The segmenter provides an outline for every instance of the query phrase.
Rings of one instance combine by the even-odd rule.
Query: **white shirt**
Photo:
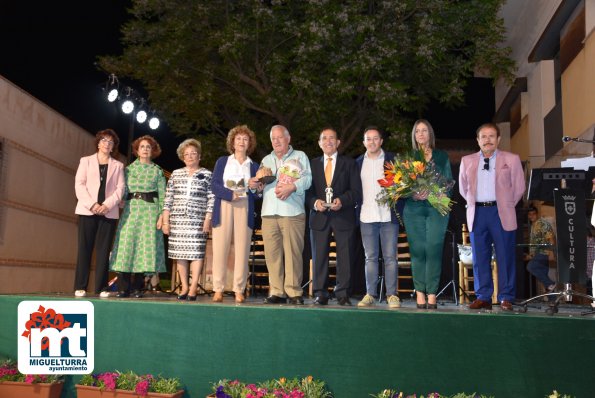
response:
[[[360,221],[365,223],[382,222],[391,222],[391,212],[388,205],[379,205],[376,199],[378,194],[381,190],[378,180],[384,178],[384,171],[385,155],[383,149],[377,158],[373,159],[368,157],[368,153],[365,153],[360,174],[362,183],[363,199],[360,216]]]
[[[242,164],[240,164],[233,154],[228,157],[226,165],[224,169],[223,176],[224,185],[227,186],[227,181],[232,181],[236,183],[243,179],[244,181],[244,185],[247,189],[250,176],[250,165],[252,161],[248,156]]]
[[[480,152],[480,159],[478,164],[477,179],[476,202],[489,202],[496,201],[495,183],[496,175],[495,169],[497,152],[496,150],[489,159],[489,170],[484,170],[485,159],[482,152]]]

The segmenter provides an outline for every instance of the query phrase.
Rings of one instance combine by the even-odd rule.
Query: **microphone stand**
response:
[[[451,237],[452,249],[451,263],[452,269],[452,274],[451,279],[440,291],[436,296],[437,299],[449,286],[452,286],[453,294],[453,298],[455,305],[459,305],[457,292],[457,288],[455,278],[455,269],[456,271],[455,262],[455,253],[456,247],[455,236],[453,231],[447,229],[446,232],[450,233]]]
[[[579,138],[573,138],[568,136],[564,136],[562,139],[563,142],[568,142],[572,141],[576,142],[587,143],[595,144],[595,140],[587,140]]]

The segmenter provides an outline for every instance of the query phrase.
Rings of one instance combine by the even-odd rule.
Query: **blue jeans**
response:
[[[360,225],[362,240],[365,252],[365,263],[366,285],[367,294],[376,297],[378,296],[379,256],[379,240],[382,248],[382,254],[384,265],[384,278],[387,296],[393,295],[397,295],[397,282],[398,272],[396,256],[399,225],[391,222],[362,223]]]
[[[550,279],[548,274],[549,270],[549,263],[548,256],[542,253],[538,253],[528,262],[527,267],[527,271],[536,277],[544,286],[546,288],[556,283]]]

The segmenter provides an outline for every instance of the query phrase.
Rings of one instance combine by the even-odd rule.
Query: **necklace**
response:
[[[107,172],[107,164],[101,164],[99,165],[100,177],[100,181],[102,182],[105,180]]]

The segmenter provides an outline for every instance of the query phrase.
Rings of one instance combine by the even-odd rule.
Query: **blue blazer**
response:
[[[217,161],[213,172],[212,189],[215,199],[212,217],[212,226],[215,227],[219,226],[221,222],[221,200],[232,201],[233,197],[233,191],[225,187],[223,180],[223,174],[229,155],[220,157]],[[254,221],[255,217],[254,212],[254,200],[257,198],[261,198],[261,194],[254,193],[250,190],[247,191],[248,201],[248,227],[254,230]],[[254,177],[259,168],[259,164],[252,161],[250,168],[250,176]]]
[[[406,202],[402,199],[398,199],[396,208],[391,208],[391,222],[395,224],[399,224],[399,215],[402,219],[403,210]],[[365,154],[363,154],[356,158],[356,163],[358,167],[358,171],[361,173],[362,168]],[[393,161],[395,157],[395,153],[384,151],[385,162]],[[359,225],[359,223],[361,210],[361,206],[356,207],[356,218]]]

